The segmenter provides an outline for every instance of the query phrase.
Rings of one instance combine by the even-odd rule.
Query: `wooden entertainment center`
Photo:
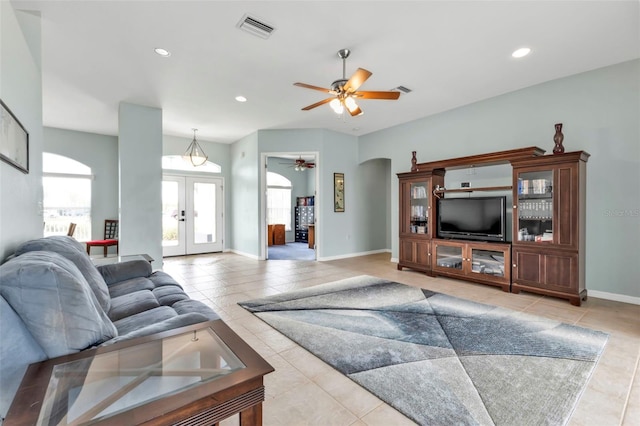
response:
[[[590,154],[583,151],[545,155],[543,150],[537,147],[524,148],[425,163],[417,163],[414,151],[411,172],[399,173],[399,258],[398,269],[409,268],[421,271],[431,276],[445,276],[497,286],[507,293],[525,291],[567,299],[578,307],[587,297],[584,274],[585,264],[586,163]],[[437,199],[474,192],[504,193],[510,195],[512,222],[511,241],[497,242],[439,238],[437,231]],[[501,186],[444,189],[444,178],[447,170],[497,165],[510,164],[512,168],[511,185]]]

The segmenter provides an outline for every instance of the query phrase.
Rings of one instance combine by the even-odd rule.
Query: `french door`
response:
[[[221,178],[213,178],[178,176],[164,175],[162,183],[163,256],[173,256],[223,251],[223,182]]]

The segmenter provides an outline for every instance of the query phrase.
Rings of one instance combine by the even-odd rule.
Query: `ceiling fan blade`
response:
[[[351,77],[343,87],[343,91],[352,93],[356,91],[372,74],[371,72],[365,69],[359,68]]]
[[[351,116],[357,116],[363,114],[363,111],[357,106],[352,110],[346,108],[348,112],[349,112]]]
[[[361,99],[374,99],[395,100],[400,97],[400,92],[394,91],[359,91],[351,95]]]
[[[313,104],[306,107],[302,108],[302,110],[307,111],[330,102],[336,98],[331,97],[333,98],[328,98]]]
[[[319,91],[326,93],[329,93],[336,94],[335,92],[330,89],[320,87],[311,85],[304,83],[297,82],[293,85],[299,87],[306,88]]]

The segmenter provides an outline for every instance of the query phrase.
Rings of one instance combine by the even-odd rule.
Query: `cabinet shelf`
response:
[[[545,193],[543,194],[518,194],[518,199],[521,200],[544,199],[550,200],[554,197],[552,193]]]
[[[494,186],[492,187],[482,187],[470,188],[448,189],[438,189],[434,190],[434,194],[455,193],[474,192],[479,191],[477,192],[484,191],[484,192],[491,191],[509,191],[514,188],[511,186]]]

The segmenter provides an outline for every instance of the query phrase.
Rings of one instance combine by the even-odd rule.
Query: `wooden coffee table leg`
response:
[[[239,420],[240,426],[262,426],[262,403],[259,403],[239,413]]]

